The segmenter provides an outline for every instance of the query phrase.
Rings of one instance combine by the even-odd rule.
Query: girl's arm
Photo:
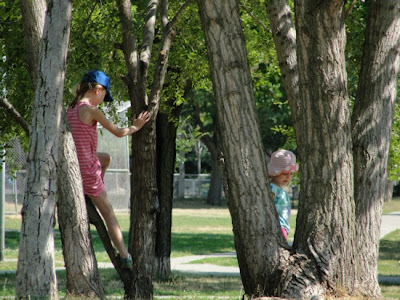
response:
[[[132,134],[140,130],[150,119],[150,113],[146,111],[139,114],[138,118],[134,119],[133,125],[123,128],[116,126],[113,122],[106,118],[102,111],[96,107],[90,107],[91,112],[90,112],[93,120],[98,122],[106,129],[116,136],[121,137]]]

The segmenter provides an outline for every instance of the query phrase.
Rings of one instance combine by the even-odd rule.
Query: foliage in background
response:
[[[26,48],[24,40],[24,32],[19,4],[18,1],[0,1],[0,73],[0,97],[4,97],[8,99],[25,119],[30,123],[33,100],[32,84],[27,70],[26,59]],[[0,108],[0,143],[7,142],[14,137],[19,137],[26,148],[28,144],[28,140],[22,128],[8,114],[5,109]]]
[[[389,174],[389,179],[393,181],[399,181],[400,175],[400,150],[399,152],[400,146],[400,106],[398,102],[396,102],[393,124],[392,132],[390,149],[389,154],[388,166]],[[398,98],[399,100],[400,93],[398,89]],[[400,85],[400,79],[399,82]]]
[[[102,107],[112,116],[114,121],[118,120],[116,109],[123,102],[129,100],[127,90],[122,78],[126,72],[122,51],[120,51],[121,33],[117,8],[114,1],[92,1],[75,0],[74,7],[65,88],[65,105],[72,100],[74,88],[86,71],[93,69],[102,69],[110,76],[115,103]],[[267,153],[282,147],[296,151],[296,147],[291,119],[274,46],[269,27],[264,1],[250,1],[242,1],[241,17],[247,45],[248,57],[252,75],[262,141]],[[172,120],[176,123],[188,124],[191,120],[192,102],[201,107],[201,118],[206,126],[209,135],[213,136],[213,122],[215,109],[204,38],[200,23],[197,7],[194,2],[181,17],[175,29],[176,37],[173,43],[169,60],[169,66],[162,97],[160,111],[168,113],[168,106],[163,104],[168,100],[173,99],[177,105],[185,104],[181,120]],[[22,21],[18,1],[0,1],[0,9],[2,13],[0,17],[0,92],[11,102],[30,124],[33,99],[33,92],[25,61],[25,47]],[[356,93],[365,25],[366,3],[357,2],[346,20],[346,30],[348,38],[346,46],[346,55],[349,96],[352,104]],[[16,136],[22,139],[23,145],[27,146],[28,140],[19,125],[7,115],[4,109],[0,109],[0,121],[1,141],[5,142]],[[395,150],[399,144],[399,114],[396,110],[389,164],[391,179],[396,181],[399,175],[400,157]],[[135,1],[133,6],[134,30],[140,42],[147,1]],[[186,140],[178,141],[178,152],[187,153],[191,160],[196,160],[190,153],[193,147],[198,130],[194,123],[189,131],[181,135]],[[192,83],[192,92],[188,99],[184,99],[184,89],[188,80]],[[177,1],[170,4],[171,17],[184,1]],[[158,51],[161,33],[157,31],[154,44],[154,51]],[[205,161],[210,156],[206,149],[203,153]],[[191,132],[193,138],[187,139]],[[156,60],[157,55],[151,57]],[[181,132],[186,130],[180,127]],[[289,1],[292,6],[294,1]]]

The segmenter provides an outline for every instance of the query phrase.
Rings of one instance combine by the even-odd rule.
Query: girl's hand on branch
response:
[[[134,132],[139,131],[150,119],[150,112],[146,111],[142,111],[137,118],[134,118],[133,125],[129,127],[133,128]]]

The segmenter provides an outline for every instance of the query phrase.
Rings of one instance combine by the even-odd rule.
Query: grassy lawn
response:
[[[208,254],[235,251],[230,215],[226,206],[218,207],[211,207],[198,200],[174,201],[172,236],[172,258],[189,255]],[[199,276],[174,274],[170,281],[164,282],[155,282],[155,288],[154,292],[155,298],[162,296],[180,297],[180,299],[207,299],[221,297],[225,299],[240,299],[243,292],[240,277]],[[11,271],[0,275],[0,298],[15,295],[15,277],[16,261],[18,254],[19,232],[21,221],[20,217],[16,215],[7,215],[5,223],[7,229],[6,240],[5,261],[0,263],[0,271]],[[400,230],[387,234],[380,244],[379,274],[387,276],[400,276],[400,266],[398,262],[400,258]],[[123,287],[114,269],[101,269],[100,273],[108,296],[123,298]],[[94,228],[92,228],[93,243],[98,262],[110,262]],[[220,257],[203,259],[195,263],[208,263],[226,266],[237,266],[236,258],[229,257]],[[381,285],[384,298],[393,298],[400,299],[400,285]],[[126,241],[129,228],[129,215],[125,213],[117,213]],[[60,236],[56,230],[56,260],[59,267],[63,266]],[[385,204],[384,213],[400,211],[400,199],[394,199],[391,203]],[[65,295],[65,270],[57,271],[60,293],[60,297]],[[291,221],[291,225],[294,230],[296,210],[294,211]],[[288,239],[293,238],[293,229]]]

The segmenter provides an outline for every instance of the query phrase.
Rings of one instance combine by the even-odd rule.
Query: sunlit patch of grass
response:
[[[382,294],[384,297],[384,299],[400,299],[400,286],[398,285],[380,285]]]
[[[239,277],[217,276],[174,276],[170,281],[162,282],[155,282],[155,297],[168,295],[173,296],[179,296],[179,299],[186,299],[180,297],[191,297],[191,299],[200,299],[204,298],[211,299],[208,297],[222,297],[225,299],[241,299],[243,292],[243,288]]]
[[[205,258],[189,262],[192,264],[212,264],[220,266],[237,267],[238,267],[238,262],[236,257],[209,257]]]
[[[400,229],[395,231],[388,234],[382,239],[380,241],[378,268],[378,273],[381,275],[400,276],[400,265],[398,262],[400,259]]]
[[[383,213],[385,214],[395,212],[400,212],[400,197],[395,197],[397,198],[392,198],[392,200],[388,202],[385,202],[383,206]]]

